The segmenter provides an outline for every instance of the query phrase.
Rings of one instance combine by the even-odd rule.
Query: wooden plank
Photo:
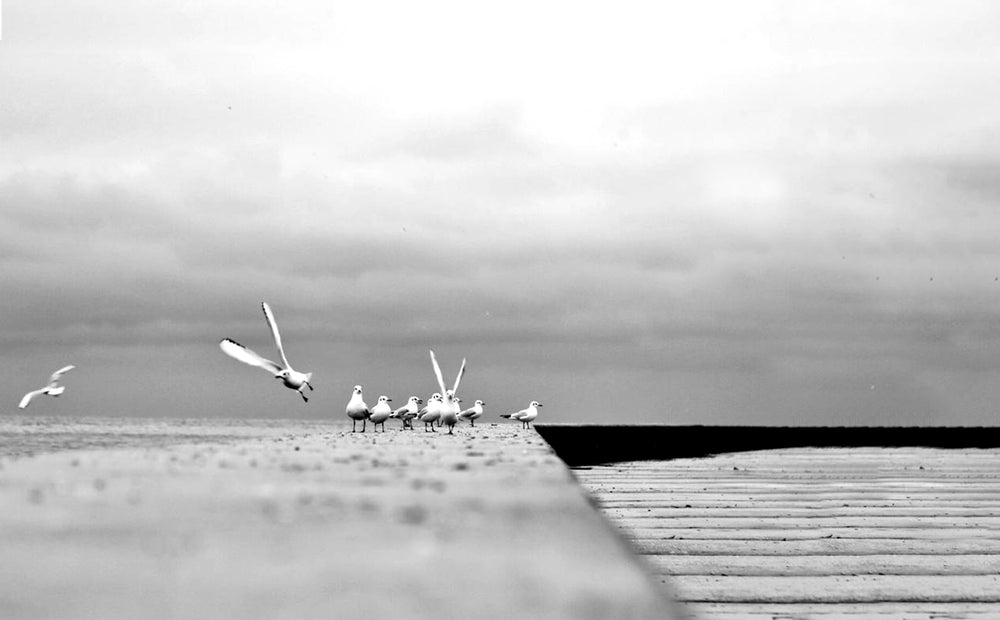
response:
[[[927,541],[974,540],[1000,540],[1000,531],[977,528],[875,528],[838,528],[832,527],[798,528],[776,527],[767,529],[719,528],[641,528],[618,525],[619,531],[629,540],[665,540],[669,539],[700,540],[788,541],[797,540],[819,540],[836,539],[844,541],[858,541],[861,545],[873,540]]]
[[[640,539],[632,541],[633,548],[639,553],[650,555],[791,555],[962,555],[981,553],[988,554],[1000,554],[1000,540],[992,539],[958,540],[909,540],[885,539],[848,540],[829,538],[817,540],[735,540]]]
[[[853,575],[993,575],[1000,574],[1000,555],[971,554],[965,555],[864,555],[742,556],[654,555],[642,556],[656,575],[742,575],[775,576],[797,575],[810,576]]]
[[[793,603],[809,602],[828,603],[872,603],[895,602],[958,603],[1000,603],[1000,575],[966,575],[959,578],[948,576],[875,575],[823,577],[795,575],[774,577],[766,576],[712,576],[683,575],[670,578],[679,600],[686,602]]]
[[[904,620],[937,618],[936,609],[950,618],[1000,618],[1000,450],[862,449],[802,449],[745,453],[659,463],[647,461],[573,471],[577,479],[656,575],[672,583],[679,597],[707,618],[871,618]]]
[[[808,529],[826,527],[843,528],[864,528],[870,530],[889,528],[925,528],[929,529],[972,528],[984,530],[1000,530],[1000,515],[977,517],[967,517],[947,515],[903,517],[893,515],[861,517],[852,516],[804,517],[742,517],[721,513],[711,517],[666,516],[648,517],[646,509],[636,509],[632,511],[616,510],[614,523],[617,527],[632,528],[738,528],[742,530],[800,528]]]
[[[743,517],[778,518],[785,516],[800,518],[827,518],[843,516],[868,517],[935,517],[945,514],[967,517],[991,517],[997,515],[1000,510],[991,504],[968,505],[962,504],[944,505],[937,503],[924,503],[920,505],[904,505],[897,502],[878,503],[874,502],[863,502],[846,505],[834,502],[823,505],[811,505],[806,501],[795,503],[773,503],[763,506],[750,502],[703,502],[694,501],[687,503],[662,504],[648,503],[645,508],[630,503],[623,506],[601,506],[611,516],[620,512],[631,517],[637,511],[645,511],[646,515],[653,517],[682,515],[690,517],[717,517],[722,516]]]
[[[996,605],[989,603],[962,602],[958,603],[923,602],[919,603],[861,603],[857,604],[841,603],[830,604],[816,603],[769,603],[764,604],[756,603],[688,603],[687,607],[698,619],[707,620],[883,620],[895,619],[914,620],[996,620]]]

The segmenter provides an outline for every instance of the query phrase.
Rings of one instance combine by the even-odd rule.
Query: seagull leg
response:
[[[356,432],[356,420],[352,418],[352,433],[355,432]]]
[[[308,398],[303,392],[299,391],[299,393],[302,398],[304,402],[308,402]]]
[[[306,385],[309,387],[310,391],[313,391],[314,389],[312,385],[308,382],[305,382],[305,386]]]
[[[363,420],[363,427],[361,432],[364,433],[366,430],[367,417],[364,419]]]

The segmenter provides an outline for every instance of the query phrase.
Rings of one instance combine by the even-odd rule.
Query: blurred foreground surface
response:
[[[23,415],[0,417],[0,618],[536,618],[676,618],[663,593],[590,505],[568,471],[537,434],[514,425],[461,425],[453,436],[401,430],[393,419],[387,433],[351,433],[347,421],[53,419]]]
[[[776,618],[839,620],[1000,619],[1000,449],[860,448],[801,448],[738,453],[706,458],[626,462],[573,469],[575,474],[655,573],[675,587],[676,596],[703,620],[772,620]]]

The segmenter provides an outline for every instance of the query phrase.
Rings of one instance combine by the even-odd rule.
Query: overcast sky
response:
[[[437,391],[426,350],[433,348],[451,377],[465,355],[470,365],[459,396],[487,400],[490,415],[544,402],[539,421],[816,424],[994,424],[1000,399],[1000,3],[888,1],[504,2],[8,0],[3,3],[0,79],[0,412],[15,413],[18,399],[63,364],[76,363],[64,398],[35,401],[30,414],[343,418],[353,384],[362,383],[370,405],[384,392],[398,403]],[[308,405],[263,372],[224,357],[216,342],[228,336],[270,357],[276,357],[259,301],[272,305],[293,367],[314,372],[315,396]]]

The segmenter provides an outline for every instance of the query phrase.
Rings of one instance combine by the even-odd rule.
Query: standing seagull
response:
[[[536,401],[532,401],[528,408],[522,410],[511,414],[501,414],[501,417],[519,421],[522,422],[522,428],[530,428],[530,422],[536,419],[538,412],[537,408],[543,406],[542,404]]]
[[[433,351],[431,350],[430,355],[437,380],[443,394],[442,398],[441,413],[440,417],[442,424],[449,426],[449,434],[453,434],[453,429],[458,419],[457,415],[460,409],[455,401],[456,394],[457,390],[466,368],[466,360],[464,357],[452,390],[446,390],[443,377]]]
[[[474,421],[482,416],[484,413],[483,405],[487,403],[481,400],[476,400],[474,406],[468,409],[463,410],[458,414],[460,419],[466,419],[470,421],[472,427],[475,427]]]
[[[420,410],[419,406],[424,401],[416,396],[411,396],[408,400],[407,404],[394,411],[389,417],[400,418],[403,423],[403,429],[413,429],[412,419],[416,417]]]
[[[356,385],[354,387],[352,396],[346,408],[346,412],[353,422],[353,428],[352,432],[356,432],[356,421],[363,420],[363,427],[361,432],[365,432],[367,420],[371,414],[366,404],[363,399],[362,386]]]
[[[51,375],[48,383],[45,387],[29,392],[23,396],[19,404],[19,408],[24,409],[35,396],[46,394],[55,397],[61,395],[65,390],[65,386],[59,386],[58,382],[64,374],[75,368],[75,365],[68,365],[56,371]]]
[[[385,432],[385,421],[392,415],[392,410],[388,403],[393,401],[387,396],[383,395],[380,396],[376,405],[371,412],[370,419],[374,425],[374,432],[377,432],[379,423],[380,425],[381,423],[383,432]]]
[[[441,415],[441,407],[442,405],[440,393],[434,393],[428,400],[426,406],[420,410],[418,417],[425,425],[425,432],[428,432],[428,426],[431,432],[437,432],[434,428],[434,423]]]
[[[282,361],[283,367],[274,362],[262,357],[253,351],[228,338],[221,340],[219,345],[223,352],[233,358],[246,364],[264,369],[272,373],[275,378],[282,380],[285,386],[298,392],[304,401],[308,403],[308,399],[302,389],[307,386],[310,390],[314,390],[311,382],[312,373],[302,373],[294,370],[289,364],[285,355],[276,322],[270,308],[266,302],[261,303],[262,308]]]

